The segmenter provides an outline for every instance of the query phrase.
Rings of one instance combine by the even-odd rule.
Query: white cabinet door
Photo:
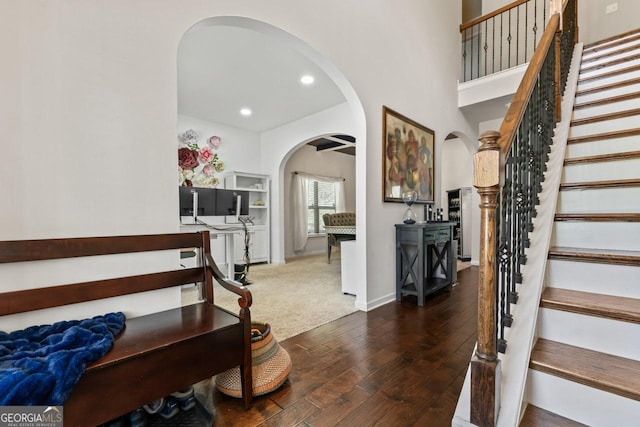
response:
[[[268,262],[269,244],[269,240],[268,229],[265,227],[256,227],[255,232],[252,237],[253,242],[252,249],[252,262]]]
[[[268,250],[269,240],[267,227],[249,227],[249,254],[251,263],[268,262]],[[245,245],[244,232],[243,232],[236,235],[235,246],[235,263],[244,263],[244,257]]]

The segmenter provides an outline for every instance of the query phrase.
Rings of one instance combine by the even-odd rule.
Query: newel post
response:
[[[496,285],[496,219],[497,199],[501,186],[500,173],[501,168],[500,147],[497,142],[501,133],[494,131],[487,131],[480,136],[481,146],[474,157],[474,184],[480,196],[480,242],[479,265],[478,326],[478,341],[476,350],[471,361],[471,423],[483,427],[491,427],[496,425],[499,405],[500,362],[497,356],[497,341],[496,332],[497,328]]]
[[[560,16],[559,23],[559,28],[554,37],[555,63],[555,73],[554,77],[555,83],[555,122],[561,122],[561,104],[562,100],[561,85],[561,35],[563,31],[563,0],[550,0],[550,15],[557,14]]]

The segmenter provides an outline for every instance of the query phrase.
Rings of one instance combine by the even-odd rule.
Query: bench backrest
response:
[[[8,263],[71,258],[193,248],[198,249],[201,257],[200,267],[190,268],[132,276],[9,292],[0,294],[0,316],[42,309],[165,288],[199,282],[204,283],[204,298],[213,305],[213,276],[223,277],[211,257],[209,231],[190,233],[80,238],[7,241],[0,241],[0,263]]]

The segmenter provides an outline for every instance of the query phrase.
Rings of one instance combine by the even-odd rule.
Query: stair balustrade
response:
[[[478,343],[471,364],[471,423],[480,426],[494,426],[497,420],[499,404],[500,363],[496,352],[506,353],[505,329],[513,323],[510,306],[518,300],[517,285],[522,282],[521,268],[526,262],[526,249],[529,244],[528,236],[532,229],[555,126],[559,118],[559,103],[565,86],[574,45],[577,39],[577,0],[552,0],[549,9],[552,14],[499,131],[487,131],[480,136],[481,146],[474,158],[475,173],[474,184],[480,196],[480,225]]]
[[[497,10],[461,25],[460,29],[462,45],[462,70],[461,81],[468,81],[517,66],[528,62],[531,58],[545,26],[549,12],[547,0],[517,0]]]

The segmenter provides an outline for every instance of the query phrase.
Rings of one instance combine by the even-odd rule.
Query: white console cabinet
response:
[[[251,263],[270,262],[270,178],[266,175],[234,171],[226,175],[224,180],[226,189],[230,189],[246,191],[249,193],[249,216],[254,224],[248,226],[250,239],[249,248],[249,254]],[[244,263],[244,252],[245,246],[244,233],[236,234],[235,249],[235,263]]]

